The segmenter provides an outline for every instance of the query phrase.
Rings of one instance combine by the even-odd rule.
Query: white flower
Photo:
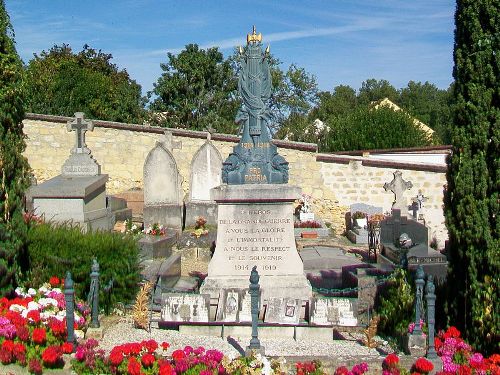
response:
[[[45,294],[48,290],[48,288],[44,285],[42,286],[37,290],[42,294]]]
[[[27,318],[27,315],[29,311],[28,310],[24,310],[21,312],[21,316],[24,318]]]
[[[25,307],[21,305],[16,304],[12,304],[9,309],[9,310],[17,312],[21,312],[26,309],[25,308]]]
[[[27,309],[30,310],[39,310],[41,306],[36,302],[34,301],[30,301],[27,306]]]
[[[49,307],[50,306],[57,307],[57,302],[55,299],[51,298],[40,298],[40,301],[39,299],[38,303],[45,308]]]
[[[267,375],[268,375],[272,374],[272,370],[270,361],[265,357],[263,357],[262,360],[263,365],[262,374]]]
[[[18,296],[23,297],[25,297],[26,296],[25,291],[23,287],[17,287],[15,290],[15,292]]]
[[[37,292],[34,288],[29,288],[28,290],[28,294],[31,296],[35,296]]]
[[[55,292],[59,294],[62,294],[62,292],[60,288],[54,288],[53,287],[52,292]]]

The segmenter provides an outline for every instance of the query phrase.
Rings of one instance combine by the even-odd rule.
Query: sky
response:
[[[455,2],[451,0],[321,0],[314,1],[268,0],[237,1],[223,0],[185,0],[171,1],[147,0],[5,0],[14,30],[17,50],[25,63],[43,50],[48,50],[54,45],[69,44],[77,53],[85,44],[113,55],[113,61],[121,69],[125,69],[142,87],[144,93],[151,90],[162,72],[159,64],[168,62],[167,52],[178,53],[188,44],[195,43],[204,48],[218,46],[226,57],[232,54],[235,47],[246,43],[246,36],[255,24],[258,33],[262,33],[264,46],[269,44],[273,55],[281,60],[284,71],[293,63],[315,76],[320,90],[331,90],[342,83],[359,90],[363,81],[370,78],[386,79],[397,88],[407,87],[409,80],[432,83],[445,90],[452,83],[453,54],[453,39]]]

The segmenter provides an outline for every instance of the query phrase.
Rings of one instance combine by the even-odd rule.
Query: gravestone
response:
[[[428,198],[424,196],[421,190],[419,190],[417,196],[413,198],[412,199],[413,205],[412,203],[413,217],[416,220],[424,220],[424,204],[427,200]]]
[[[216,320],[226,322],[239,322],[239,313],[241,296],[243,293],[243,291],[239,289],[225,289],[220,292],[219,302],[217,308]]]
[[[182,178],[178,170],[177,164],[172,153],[172,149],[181,147],[180,142],[173,142],[171,132],[166,132],[163,139],[156,143],[155,147],[149,152],[144,164],[144,224],[145,228],[156,223],[171,228],[178,230],[182,229],[182,223],[183,201],[181,185]]]
[[[206,295],[200,294],[174,293],[162,293],[162,301],[161,318],[163,322],[208,322],[209,319],[210,297]]]
[[[215,187],[220,185],[222,181],[221,177],[222,173],[222,158],[220,153],[211,141],[211,133],[212,129],[210,129],[206,141],[195,154],[191,163],[189,200],[186,204],[186,208],[185,227],[194,226],[198,217],[204,217],[207,221],[207,225],[216,225],[217,215],[217,204],[211,199],[210,190]]]
[[[406,252],[406,257],[410,267],[415,268],[421,263],[425,272],[441,278],[446,277],[447,267],[446,257],[442,254],[429,246],[430,241],[429,228],[422,223],[405,216],[401,216],[401,212],[395,208],[392,215],[380,222],[380,240],[381,248],[380,261],[389,263],[393,265],[399,265],[404,252]],[[399,249],[399,238],[405,232],[411,240],[412,246],[408,249]]]
[[[356,227],[352,224],[353,220],[350,220],[350,226],[347,231],[347,236],[351,242],[358,244],[368,244],[368,232],[367,228]],[[383,208],[362,203],[356,203],[350,206],[350,214],[351,218],[355,212],[361,212],[365,213],[368,217],[377,214],[383,214]]]
[[[272,143],[269,129],[270,111],[268,100],[271,90],[271,79],[267,52],[262,52],[260,40],[255,32],[248,35],[246,48],[240,50],[241,68],[239,78],[239,91],[243,103],[235,120],[240,124],[242,136],[238,144],[223,164],[222,177],[224,184],[212,189],[212,197],[218,205],[216,250],[208,267],[208,275],[200,289],[201,293],[209,293],[213,299],[217,298],[221,289],[234,288],[246,289],[248,285],[248,277],[253,267],[257,267],[263,299],[273,297],[307,299],[312,295],[311,287],[304,274],[303,265],[296,248],[294,234],[293,202],[300,196],[300,187],[288,186],[288,162],[277,153],[277,147]]]
[[[92,121],[86,121],[82,112],[76,112],[74,120],[68,121],[67,126],[68,131],[75,131],[75,147],[71,149],[70,155],[63,165],[61,174],[40,184],[30,188],[29,195],[33,201],[33,209],[37,215],[43,215],[46,220],[63,223],[69,222],[79,225],[84,231],[93,230],[111,230],[114,225],[114,217],[106,202],[106,183],[109,175],[101,174],[101,167],[92,156],[90,151],[85,142],[85,132],[94,130]]]
[[[302,303],[300,299],[284,298],[269,298],[266,309],[264,321],[267,323],[286,324],[299,324],[300,315],[302,306]]]
[[[411,189],[414,185],[409,181],[405,181],[402,177],[402,172],[398,170],[393,173],[395,178],[389,183],[385,183],[384,186],[385,191],[391,190],[395,195],[395,199],[392,206],[392,210],[397,209],[401,211],[402,215],[406,216],[406,214],[408,211],[408,206],[407,201],[404,195],[405,190]]]
[[[310,302],[310,314],[309,321],[311,325],[329,325],[352,326],[356,326],[358,322],[357,318],[354,316],[357,302],[356,299],[348,298],[312,298]]]
[[[242,297],[241,307],[239,313],[239,322],[250,322],[252,321],[251,308],[251,296],[248,289],[247,289]]]

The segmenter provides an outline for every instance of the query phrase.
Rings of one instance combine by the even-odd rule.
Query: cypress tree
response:
[[[445,194],[445,206],[446,222],[449,233],[449,260],[447,313],[450,323],[459,327],[474,347],[487,353],[498,351],[500,313],[498,307],[500,299],[499,293],[500,257],[499,232],[500,144],[500,0],[458,0],[455,15],[454,75],[455,83],[454,88],[455,104],[452,130],[452,155],[448,161],[447,188]]]
[[[23,200],[24,192],[28,185],[28,176],[29,168],[27,160],[22,154],[25,148],[22,120],[24,116],[22,80],[23,74],[23,66],[14,46],[14,33],[5,6],[4,0],[0,0],[0,296],[10,294],[15,286],[18,269],[19,254],[25,249],[27,227],[23,219]]]

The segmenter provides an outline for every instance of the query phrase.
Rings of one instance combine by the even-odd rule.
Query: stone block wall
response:
[[[344,215],[351,203],[362,202],[383,207],[384,211],[389,211],[393,200],[393,193],[384,191],[383,186],[385,182],[390,182],[396,169],[402,170],[404,179],[412,181],[414,187],[406,193],[408,200],[416,195],[420,188],[429,199],[425,204],[428,209],[427,220],[441,245],[446,237],[442,208],[443,186],[446,182],[445,169],[417,163],[396,163],[388,161],[375,161],[356,156],[342,156],[317,154],[317,145],[295,142],[277,141],[279,152],[290,164],[289,184],[300,186],[304,194],[312,196],[314,212],[326,222],[329,222],[336,233],[342,233],[345,229]],[[109,175],[107,186],[108,194],[116,194],[130,189],[143,187],[143,167],[147,154],[162,137],[164,129],[155,127],[100,121],[95,120],[94,131],[86,133],[86,142],[94,157],[101,166],[101,172]],[[72,118],[33,114],[28,114],[23,123],[27,146],[25,153],[39,183],[60,174],[62,166],[75,142],[75,133],[67,131],[66,122]],[[183,144],[181,149],[174,148],[172,151],[183,180],[182,187],[186,199],[189,195],[190,166],[194,155],[206,140],[206,133],[202,132],[171,129],[173,133],[173,142],[179,141]],[[213,134],[212,141],[225,160],[238,140],[236,136]]]

